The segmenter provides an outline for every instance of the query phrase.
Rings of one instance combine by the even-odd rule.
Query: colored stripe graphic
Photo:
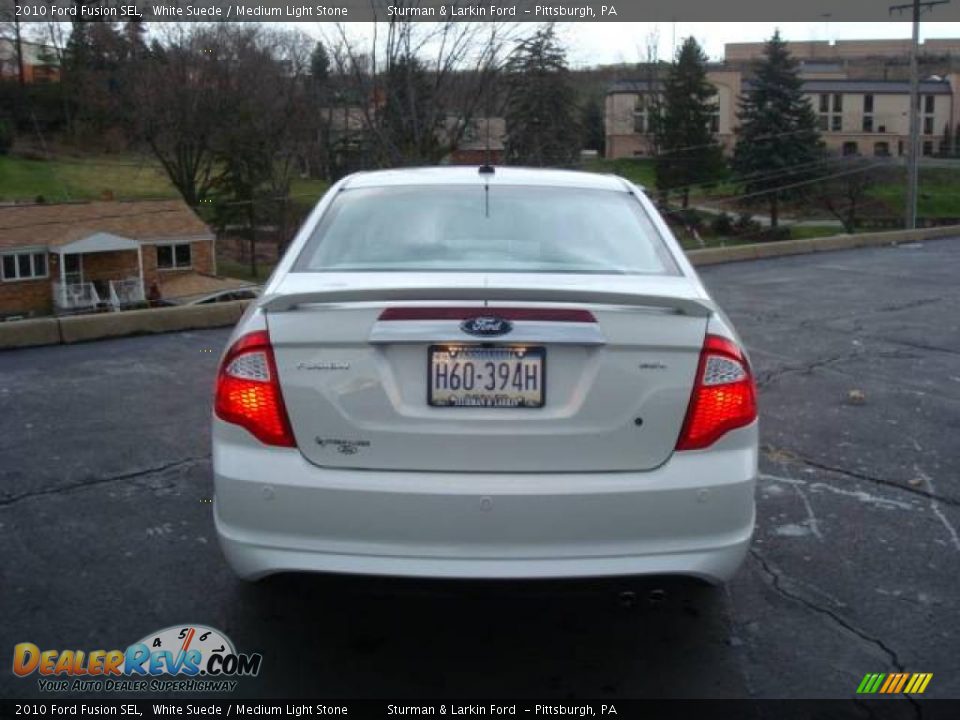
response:
[[[915,673],[904,690],[904,693],[917,694],[923,693],[932,678],[932,673]]]
[[[922,694],[926,689],[932,678],[933,673],[894,673],[890,674],[880,673],[867,673],[861,681],[856,690],[856,694],[872,694],[876,693],[887,694]]]

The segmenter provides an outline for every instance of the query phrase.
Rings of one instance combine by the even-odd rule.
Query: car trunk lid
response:
[[[285,401],[298,445],[305,457],[319,466],[384,470],[534,472],[649,470],[669,459],[680,433],[712,305],[690,280],[680,277],[590,276],[453,273],[323,273],[293,273],[263,299]],[[485,348],[496,353],[506,348],[542,355],[542,407],[439,407],[428,405],[431,387],[429,361],[431,349]],[[507,318],[513,327],[503,336],[479,337],[464,333],[460,323],[475,318]]]

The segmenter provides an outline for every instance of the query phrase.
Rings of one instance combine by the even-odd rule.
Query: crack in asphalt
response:
[[[954,507],[960,507],[960,500],[942,495],[917,487],[901,484],[893,480],[874,476],[837,466],[833,466],[806,458],[791,451],[772,447],[768,445],[762,448],[765,455],[774,462],[793,461],[818,469],[850,477],[906,492],[934,501],[938,501]]]
[[[784,597],[796,601],[813,611],[827,616],[835,622],[864,641],[875,645],[890,658],[892,664],[899,671],[904,671],[904,667],[895,651],[880,639],[872,637],[849,622],[835,612],[783,587],[782,581],[785,576],[775,570],[759,551],[752,547],[749,551],[770,579],[770,586]]]
[[[130,480],[161,473],[177,468],[189,466],[200,462],[209,460],[209,455],[185,458],[158,466],[101,478],[94,478],[84,482],[78,482],[58,487],[15,495],[0,498],[0,508],[7,507],[24,500],[98,486],[104,484],[126,480]]]
[[[836,363],[855,358],[863,354],[863,351],[858,350],[826,358],[815,360],[797,365],[790,366],[790,365],[762,373],[757,377],[756,382],[757,387],[761,388],[765,387],[784,376],[789,374],[810,372],[815,369],[832,365]]]
[[[798,603],[810,610],[828,617],[836,623],[865,642],[874,645],[887,655],[891,663],[898,672],[905,672],[905,668],[896,651],[878,638],[872,637],[843,618],[828,608],[820,605],[794,592],[789,591],[783,586],[782,581],[786,576],[775,570],[759,551],[752,547],[749,552],[770,579],[769,586],[782,596]],[[922,717],[921,707],[914,698],[907,696],[907,700],[912,705],[916,717]]]
[[[814,327],[820,330],[826,323],[838,320],[847,320],[910,309],[943,302],[949,298],[945,295],[929,298],[922,298],[897,304],[888,305],[865,311],[853,311],[801,320],[797,327],[804,328]]]
[[[911,348],[921,350],[951,354],[952,355],[960,355],[960,351],[949,348],[910,341],[906,340],[898,339],[875,335],[866,335],[867,338],[874,339],[892,344],[902,345]]]

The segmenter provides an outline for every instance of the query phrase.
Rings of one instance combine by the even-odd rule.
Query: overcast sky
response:
[[[561,36],[569,50],[569,62],[575,67],[622,62],[636,62],[645,56],[646,38],[656,30],[659,34],[659,52],[662,59],[671,58],[675,37],[677,41],[693,33],[712,60],[722,60],[724,43],[730,42],[762,41],[771,35],[775,26],[769,22],[704,23],[598,23],[557,23]],[[819,22],[815,23],[779,23],[782,34],[788,40],[887,39],[911,37],[910,22],[877,22],[841,23]],[[921,38],[960,38],[960,22],[924,22],[921,26]],[[353,36],[367,36],[372,23],[347,23]],[[322,31],[322,23],[302,23],[297,27],[318,36]]]

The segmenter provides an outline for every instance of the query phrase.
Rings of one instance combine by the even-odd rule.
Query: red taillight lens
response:
[[[267,331],[257,331],[241,337],[228,351],[224,358],[219,371],[216,386],[215,413],[222,420],[242,426],[265,444],[286,447],[295,447],[295,442],[284,404],[272,349]]]
[[[693,450],[708,447],[728,431],[750,424],[757,416],[755,385],[747,360],[734,342],[719,336],[707,335],[701,354],[694,387],[676,450]]]

